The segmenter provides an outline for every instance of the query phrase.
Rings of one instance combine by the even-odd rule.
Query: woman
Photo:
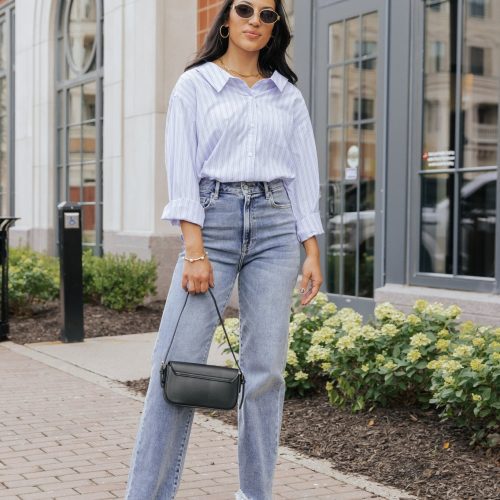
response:
[[[281,0],[225,0],[198,56],[179,78],[172,92],[167,113],[166,138],[166,157],[169,200],[161,217],[181,228],[183,245],[173,275],[152,357],[151,377],[133,455],[127,490],[129,500],[172,499],[178,490],[195,408],[177,406],[164,401],[159,380],[159,367],[170,341],[186,292],[190,294],[169,354],[169,359],[205,363],[218,319],[212,299],[205,292],[211,287],[220,310],[225,309],[237,276],[240,308],[240,365],[245,377],[245,396],[242,408],[238,410],[238,455],[240,487],[235,499],[269,500],[271,496],[280,433],[285,385],[283,374],[286,365],[290,308],[300,266],[300,242],[304,246],[306,257],[302,267],[301,302],[304,306],[314,298],[322,282],[319,250],[316,235],[323,233],[318,207],[319,195],[319,175],[313,130],[305,101],[295,85],[297,78],[285,62],[285,51],[289,44],[290,34]]]

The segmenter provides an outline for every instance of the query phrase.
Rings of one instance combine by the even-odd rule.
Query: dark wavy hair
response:
[[[259,50],[258,68],[261,73],[268,77],[276,70],[284,76],[293,84],[297,83],[298,78],[286,62],[286,50],[290,43],[291,37],[290,31],[288,25],[288,18],[283,5],[282,0],[275,0],[276,11],[281,19],[274,24],[272,32],[272,37],[266,46]],[[228,20],[230,9],[235,0],[225,0],[210,29],[207,35],[203,45],[199,50],[192,61],[188,63],[184,70],[185,71],[209,61],[213,61],[223,55],[227,51],[228,45],[228,38],[221,38],[219,28]]]

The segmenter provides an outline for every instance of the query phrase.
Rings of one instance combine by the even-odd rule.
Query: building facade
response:
[[[388,300],[407,309],[419,298],[446,303],[458,303],[464,310],[464,317],[500,324],[500,229],[496,222],[500,213],[498,171],[499,141],[498,112],[500,92],[500,3],[489,0],[318,0],[314,2],[295,2],[295,60],[302,65],[300,72],[311,76],[307,86],[322,172],[322,205],[326,234],[323,242],[325,289],[336,302],[370,313],[375,302]]]
[[[299,78],[298,85],[308,103],[315,132],[321,179],[321,210],[325,233],[318,238],[322,251],[323,289],[337,305],[348,305],[370,316],[375,303],[387,300],[408,309],[418,297],[462,306],[465,317],[500,325],[500,229],[498,225],[500,184],[498,180],[500,73],[500,2],[489,0],[289,0],[285,2],[293,36],[288,58]],[[169,93],[188,61],[193,58],[222,2],[215,0],[0,0],[0,204],[2,213],[21,218],[10,232],[11,245],[28,245],[37,250],[57,255],[57,203],[68,200],[82,203],[84,244],[97,254],[133,252],[144,258],[155,257],[159,263],[158,296],[164,298],[181,243],[179,230],[160,218],[167,196],[164,156],[164,129]]]

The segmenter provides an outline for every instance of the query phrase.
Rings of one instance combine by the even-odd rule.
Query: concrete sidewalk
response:
[[[150,355],[156,333],[118,337],[101,337],[76,344],[48,343],[30,344],[23,346],[9,342],[0,343],[0,492],[1,499],[63,499],[68,498],[103,499],[124,497],[128,469],[138,423],[144,400],[117,381],[149,377]],[[237,444],[237,430],[215,419],[196,413],[189,442],[184,473],[177,498],[232,500],[238,487]],[[404,499],[413,497],[402,492],[379,485],[363,477],[342,474],[332,469],[328,462],[305,457],[286,447],[280,447],[273,498],[302,499]],[[208,362],[220,362],[224,357],[214,345]],[[131,358],[137,358],[134,370],[121,371]],[[113,359],[118,359],[117,372],[113,372]]]
[[[132,334],[120,336],[108,336],[88,338],[83,342],[65,343],[59,341],[24,344],[28,348],[85,369],[93,373],[101,375],[111,379],[120,381],[135,380],[150,377],[151,356],[157,332],[139,334]],[[224,364],[226,359],[232,359],[231,354],[227,355],[222,352],[224,346],[220,347],[214,341],[209,349],[208,364]]]

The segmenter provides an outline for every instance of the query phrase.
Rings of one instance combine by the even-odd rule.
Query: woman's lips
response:
[[[245,34],[248,38],[253,39],[257,39],[260,35],[247,32],[244,32],[244,36]]]

